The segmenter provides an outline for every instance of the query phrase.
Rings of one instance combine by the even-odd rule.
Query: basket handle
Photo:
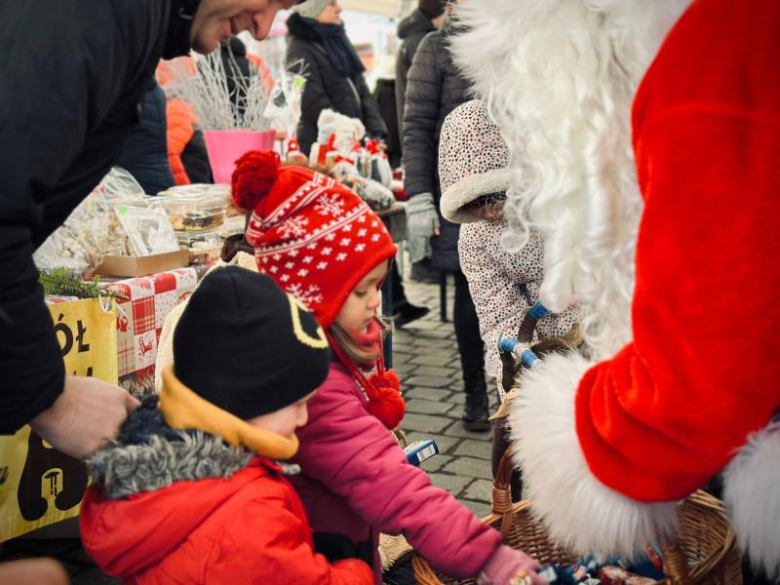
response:
[[[671,585],[690,585],[692,582],[687,563],[687,558],[685,554],[682,550],[677,540],[672,540],[663,537],[660,544],[664,560],[664,570]]]
[[[517,368],[518,367],[512,354],[503,352],[499,352],[500,361],[502,365],[501,384],[505,391],[509,392],[514,382]],[[516,336],[517,340],[525,344],[529,344],[533,341],[533,336],[538,320],[535,314],[530,311],[523,317]]]
[[[494,480],[492,494],[492,512],[502,517],[500,529],[503,538],[506,540],[514,524],[514,516],[512,512],[511,480],[512,472],[511,452],[512,444],[510,443],[504,452],[499,463],[497,472]]]
[[[416,554],[412,555],[412,564],[414,572],[414,577],[418,585],[443,585],[427,561],[422,557]]]
[[[538,321],[538,318],[534,311],[528,311],[525,315],[521,323],[516,336],[518,340],[523,343],[530,344],[533,339],[533,335]]]

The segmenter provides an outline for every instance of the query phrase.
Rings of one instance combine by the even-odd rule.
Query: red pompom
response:
[[[389,370],[381,376],[375,373],[369,377],[368,382],[373,388],[375,396],[369,396],[369,412],[383,423],[390,430],[397,428],[405,415],[405,403],[400,392],[400,381],[395,371]]]
[[[232,177],[232,197],[236,206],[245,211],[252,211],[263,197],[268,194],[278,174],[280,163],[280,155],[273,151],[263,151],[253,150],[244,154],[236,162],[236,167]]]

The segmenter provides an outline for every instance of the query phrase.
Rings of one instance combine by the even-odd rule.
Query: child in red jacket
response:
[[[385,327],[376,315],[381,302],[379,290],[397,249],[379,217],[354,193],[325,176],[308,169],[280,166],[278,155],[268,152],[250,152],[238,160],[231,192],[238,207],[252,212],[246,239],[254,246],[258,268],[307,305],[325,330],[335,355],[327,378],[310,403],[309,422],[299,430],[302,446],[295,459],[303,472],[292,481],[305,506],[313,528],[316,549],[332,559],[348,554],[374,563],[376,582],[381,584],[381,568],[377,552],[378,533],[401,534],[438,569],[456,578],[479,577],[479,582],[497,585],[542,583],[533,570],[538,566],[530,557],[503,545],[500,534],[483,523],[446,491],[433,487],[426,472],[407,463],[404,453],[391,434],[403,418],[404,406],[396,374],[383,368],[382,341]]]
[[[322,555],[314,553],[312,534],[301,501],[285,478],[285,469],[273,461],[290,459],[299,449],[295,429],[307,422],[307,403],[328,372],[329,353],[326,336],[310,313],[295,299],[281,291],[270,278],[238,267],[225,267],[207,276],[191,297],[174,333],[174,365],[165,370],[161,396],[148,398],[124,425],[117,441],[95,454],[88,462],[95,484],[89,489],[80,515],[84,547],[107,574],[121,577],[123,584],[312,584],[367,585],[373,582],[372,570],[359,559],[346,559],[330,564]]]

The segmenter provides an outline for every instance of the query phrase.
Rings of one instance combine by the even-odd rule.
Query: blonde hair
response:
[[[452,47],[456,62],[474,83],[475,90],[485,100],[512,152],[513,186],[508,190],[505,214],[509,226],[501,244],[511,251],[520,250],[528,241],[532,228],[538,228],[545,238],[544,276],[539,300],[552,311],[560,312],[576,301],[581,302],[583,336],[597,358],[608,358],[632,338],[630,312],[634,281],[634,259],[639,219],[643,205],[638,188],[631,141],[630,112],[634,93],[665,35],[690,0],[472,0],[457,7],[457,17],[470,30],[453,38]]]
[[[375,352],[367,351],[356,343],[351,335],[342,327],[334,323],[329,329],[329,333],[331,334],[334,341],[345,355],[349,359],[359,366],[368,366],[372,364],[382,357],[381,351]],[[391,329],[388,323],[381,317],[374,317],[381,329],[383,341],[387,336]]]

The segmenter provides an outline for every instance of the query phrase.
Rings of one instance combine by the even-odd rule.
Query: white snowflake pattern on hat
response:
[[[307,234],[306,227],[309,223],[309,219],[302,216],[292,216],[281,224],[278,227],[279,232],[283,237],[288,238],[292,236],[296,237],[300,237]]]
[[[299,282],[287,287],[287,291],[294,296],[308,307],[311,308],[312,304],[320,304],[323,300],[322,294],[320,294],[320,287],[314,284],[310,284],[305,288]]]
[[[344,203],[338,195],[334,194],[325,194],[320,197],[314,207],[315,210],[322,216],[330,215],[334,217],[339,217],[344,214]]]

